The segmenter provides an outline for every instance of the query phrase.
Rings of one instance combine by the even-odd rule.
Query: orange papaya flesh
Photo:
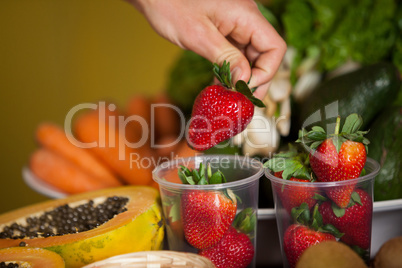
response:
[[[18,264],[18,267],[41,268],[45,267],[48,268],[61,268],[65,267],[64,261],[60,255],[51,251],[44,249],[40,248],[20,247],[12,247],[10,248],[0,249],[0,263],[4,262],[7,266],[9,263]]]
[[[67,204],[72,208],[92,200],[95,204],[103,201],[109,197],[116,196],[128,199],[125,205],[125,210],[99,226],[86,231],[46,237],[18,237],[0,239],[0,248],[14,247],[23,242],[26,246],[44,248],[55,252],[62,256],[67,267],[79,267],[103,259],[120,254],[148,250],[158,250],[162,248],[164,232],[164,223],[162,219],[158,190],[148,186],[122,186],[124,187],[111,188],[69,196],[63,199],[52,200],[19,209],[0,215],[0,232],[14,223],[24,223],[28,217],[37,217],[48,211]]]

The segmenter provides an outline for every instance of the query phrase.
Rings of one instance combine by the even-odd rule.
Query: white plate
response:
[[[68,194],[65,193],[57,189],[43,181],[39,179],[32,173],[28,167],[23,167],[22,172],[23,179],[28,186],[37,192],[46,196],[54,199],[66,197]]]

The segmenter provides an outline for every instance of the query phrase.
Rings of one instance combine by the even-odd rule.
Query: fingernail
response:
[[[234,81],[238,81],[240,79],[242,72],[240,68],[239,67],[235,67],[232,71],[232,80]]]

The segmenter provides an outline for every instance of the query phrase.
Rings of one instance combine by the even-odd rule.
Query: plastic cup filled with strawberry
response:
[[[189,252],[193,252],[210,259],[218,267],[254,267],[256,250],[258,198],[259,179],[263,175],[264,170],[261,162],[255,159],[237,155],[200,155],[195,157],[176,159],[169,162],[164,162],[153,171],[153,178],[159,185],[167,234],[167,243],[170,250]]]
[[[329,135],[322,127],[316,126],[312,127],[310,131],[302,130],[296,143],[290,144],[288,150],[276,154],[263,165],[267,168],[265,174],[271,182],[274,197],[277,222],[283,259],[284,267],[296,267],[299,259],[306,249],[327,240],[333,240],[347,245],[352,249],[368,263],[370,259],[371,233],[373,206],[373,184],[380,167],[376,161],[366,157],[369,142],[364,136],[367,131],[359,131],[363,121],[358,114],[352,114],[347,117],[342,126],[340,116],[336,121],[334,133]]]

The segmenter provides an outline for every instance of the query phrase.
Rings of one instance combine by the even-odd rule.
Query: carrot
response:
[[[42,146],[58,154],[78,166],[89,175],[97,179],[106,185],[112,187],[116,187],[122,185],[118,178],[98,159],[88,151],[73,144],[70,141],[73,137],[67,135],[59,126],[49,123],[41,123],[36,130],[36,139]]]
[[[178,146],[176,151],[175,152],[175,157],[173,158],[179,158],[194,157],[198,155],[201,155],[202,153],[193,149],[187,144],[186,140],[182,140]]]
[[[159,184],[156,182],[152,180],[150,184],[148,185],[150,186],[158,190],[159,190]]]
[[[132,120],[128,122],[125,129],[126,131],[126,138],[128,142],[134,143],[139,142],[144,135],[146,130],[148,131],[147,138],[145,145],[149,147],[150,145],[150,134],[151,129],[150,125],[151,121],[151,105],[150,101],[146,96],[140,95],[134,95],[129,101],[126,108],[126,116],[129,117],[133,116]],[[143,119],[146,124],[144,127],[139,121],[134,118],[137,117]]]
[[[73,194],[106,188],[108,187],[107,185],[85,172],[76,165],[48,149],[40,148],[31,155],[30,162],[30,169],[37,177],[52,186],[68,194]]]
[[[132,148],[125,143],[124,133],[120,133],[117,122],[114,126],[110,124],[108,119],[103,121],[99,119],[98,111],[92,111],[80,115],[74,123],[74,130],[77,136],[80,141],[89,145],[96,145],[88,148],[101,159],[128,184],[147,185],[151,182],[152,178],[153,161],[148,151],[140,148]],[[116,120],[116,115],[112,120]]]
[[[171,157],[177,149],[180,143],[180,141],[174,136],[165,136],[160,138],[157,142],[158,147],[156,149],[155,147],[156,155],[160,158],[166,158],[164,159],[171,158]]]
[[[170,99],[166,96],[167,95],[163,92],[155,96],[153,100],[154,121],[155,125],[155,129],[157,138],[168,136],[178,136],[180,131],[180,111],[176,111],[175,109],[178,109],[177,106],[174,106]]]

